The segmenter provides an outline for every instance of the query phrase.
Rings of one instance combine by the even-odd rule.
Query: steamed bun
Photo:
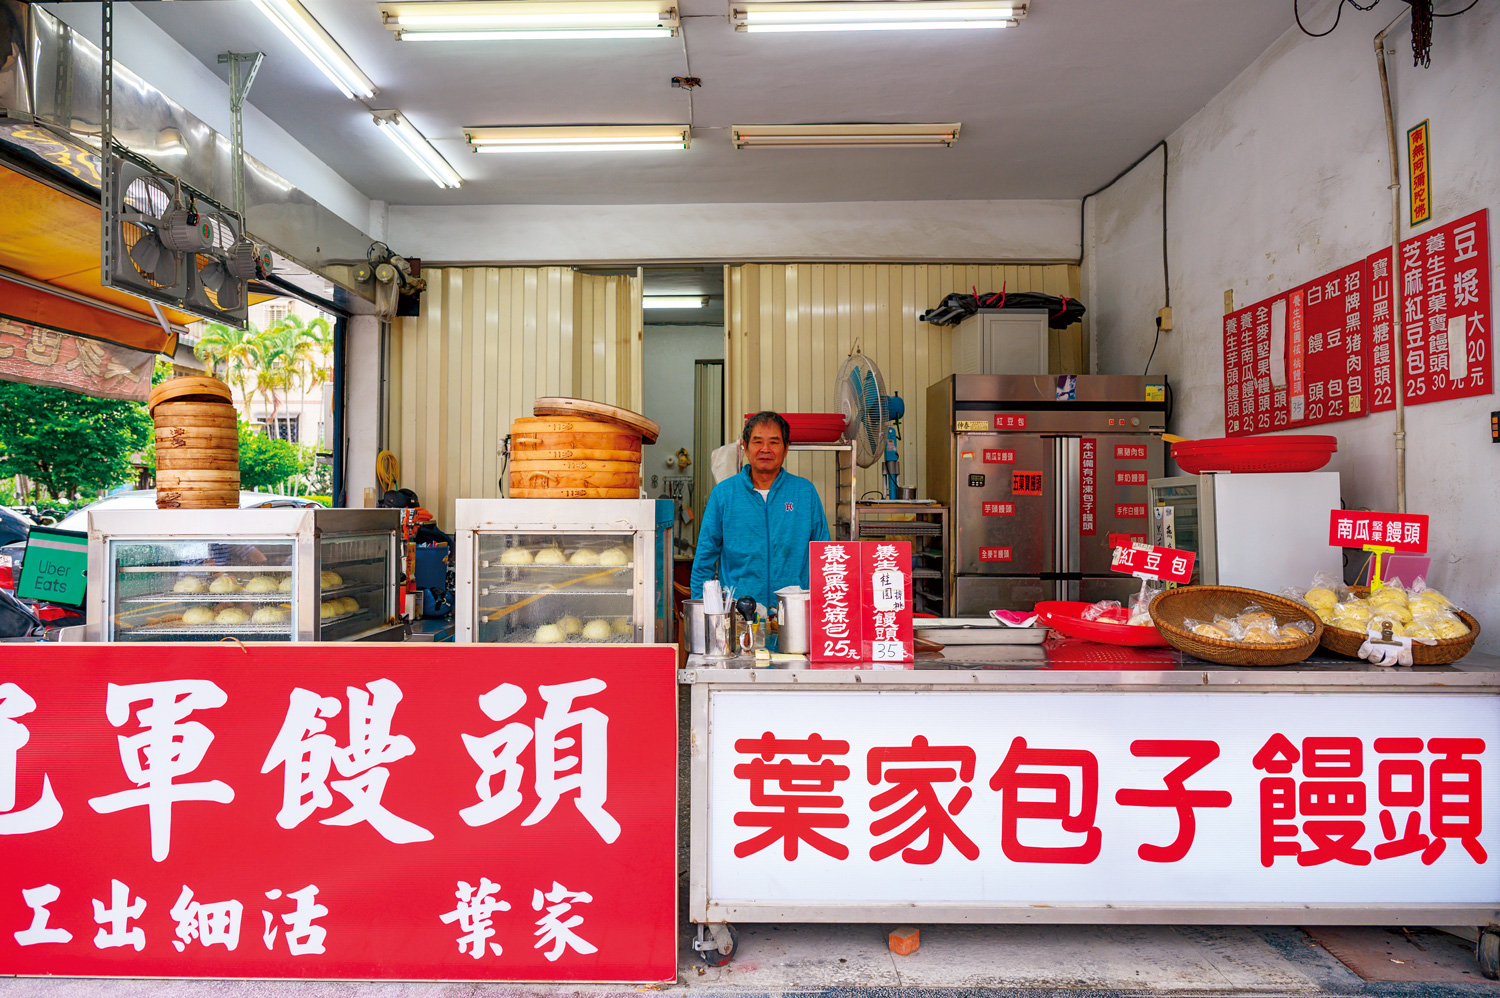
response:
[[[627,565],[630,560],[630,553],[624,547],[615,547],[602,552],[599,556],[598,562],[601,566],[614,567]]]
[[[187,576],[178,580],[174,585],[172,591],[175,593],[199,593],[204,591],[206,587],[203,580],[196,576]]]
[[[545,624],[538,628],[533,639],[538,643],[560,643],[566,640],[564,632],[555,624]]]
[[[528,565],[533,563],[533,555],[528,549],[519,547],[510,549],[501,554],[500,565]]]
[[[228,625],[245,623],[250,619],[244,610],[234,607],[230,607],[219,612],[213,621],[217,624]]]
[[[183,625],[202,625],[214,623],[215,614],[212,608],[205,606],[193,606],[184,612],[182,618]]]
[[[324,588],[330,588],[337,587],[343,584],[343,578],[337,573],[330,570],[323,570],[320,575],[320,585]]]
[[[289,616],[288,611],[275,607],[261,607],[254,612],[251,618],[252,622],[258,624],[271,624],[285,622]]]
[[[616,634],[629,637],[634,635],[634,626],[628,618],[619,618],[613,622],[613,628]]]
[[[589,621],[583,628],[582,636],[585,641],[600,642],[609,640],[612,636],[613,630],[608,621],[597,619]]]
[[[220,575],[213,580],[209,587],[210,592],[216,594],[225,594],[238,592],[241,588],[238,582],[232,577],[228,575]]]
[[[561,550],[555,547],[542,548],[533,558],[533,564],[544,565],[559,565],[565,563],[565,559]]]
[[[292,590],[293,580],[291,575],[287,575],[278,583],[277,590],[280,592],[289,592]]]
[[[277,591],[277,583],[275,579],[266,574],[259,574],[249,580],[243,590],[248,593],[268,593]]]
[[[556,622],[556,626],[560,629],[565,636],[570,637],[576,636],[582,632],[583,626],[580,620],[573,616],[569,615],[561,618]]]
[[[320,618],[325,620],[339,615],[340,611],[338,605],[338,601],[324,601],[320,606]]]
[[[596,565],[600,563],[600,557],[597,551],[586,548],[581,548],[573,553],[568,562],[573,565],[588,566]]]

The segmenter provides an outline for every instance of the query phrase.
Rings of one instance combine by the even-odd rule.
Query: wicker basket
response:
[[[1317,648],[1324,628],[1316,614],[1296,601],[1254,590],[1227,586],[1192,586],[1168,590],[1150,604],[1150,614],[1159,631],[1172,646],[1185,653],[1218,664],[1237,666],[1276,666],[1292,664],[1308,658]],[[1257,645],[1219,639],[1193,634],[1184,624],[1189,619],[1212,621],[1217,615],[1232,617],[1252,605],[1259,606],[1271,614],[1279,626],[1297,622],[1309,623],[1314,629],[1305,639],[1294,644]]]
[[[1469,628],[1469,634],[1459,638],[1439,640],[1434,646],[1414,641],[1412,645],[1413,662],[1417,666],[1450,664],[1465,657],[1471,652],[1480,632],[1479,622],[1472,615],[1460,610],[1458,616]],[[1329,626],[1325,626],[1321,639],[1322,647],[1334,653],[1352,658],[1359,658],[1358,651],[1365,639],[1365,635]],[[1350,590],[1363,599],[1369,595],[1368,587],[1354,585]]]

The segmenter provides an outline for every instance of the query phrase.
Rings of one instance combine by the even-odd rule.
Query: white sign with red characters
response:
[[[1129,546],[1118,546],[1113,549],[1111,566],[1113,571],[1150,579],[1161,579],[1186,585],[1191,579],[1193,566],[1196,556],[1195,552],[1154,546],[1142,543],[1136,543]]]
[[[852,689],[834,692],[713,691],[709,708],[708,901],[714,905],[756,904],[1173,905],[1493,905],[1500,896],[1499,697],[1461,694],[1016,693],[965,690],[962,694]]]
[[[1388,547],[1398,552],[1411,553],[1424,553],[1427,547],[1429,518],[1426,514],[1402,514],[1352,510],[1331,510],[1329,546],[1361,549],[1367,545]]]

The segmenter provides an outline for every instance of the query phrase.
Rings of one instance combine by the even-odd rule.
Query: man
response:
[[[775,590],[794,585],[807,588],[810,580],[808,543],[830,539],[824,507],[812,482],[783,470],[789,436],[789,424],[776,412],[762,411],[748,418],[740,436],[747,462],[737,475],[719,483],[710,494],[701,522],[691,577],[691,597],[700,599],[704,583],[716,575],[726,587],[734,587],[736,597],[752,596],[764,607],[775,609]]]

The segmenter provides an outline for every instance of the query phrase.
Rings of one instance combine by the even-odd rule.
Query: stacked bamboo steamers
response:
[[[641,443],[655,443],[660,431],[659,425],[642,415],[620,407],[579,399],[551,397],[537,399],[533,407],[534,417],[520,417],[512,423],[509,493],[512,498],[580,498],[631,499],[640,497]]]
[[[237,419],[229,387],[214,377],[178,377],[153,387],[146,402],[153,419],[157,462],[157,508],[205,509],[218,508],[238,508],[240,486]]]

